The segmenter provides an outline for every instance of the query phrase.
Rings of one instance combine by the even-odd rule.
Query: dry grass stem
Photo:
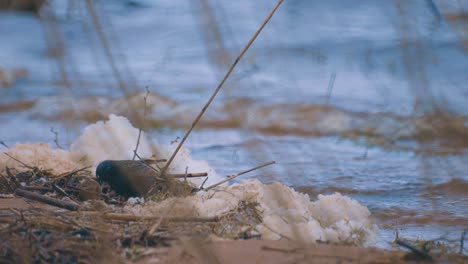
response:
[[[252,168],[229,176],[224,180],[210,186],[204,189],[199,189],[202,190],[207,191],[212,189],[222,184],[230,181],[242,175],[258,169],[271,165],[276,163],[275,161],[271,161],[271,162],[266,163]]]

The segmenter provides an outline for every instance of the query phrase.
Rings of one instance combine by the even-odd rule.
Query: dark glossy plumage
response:
[[[140,161],[128,160],[106,160],[97,165],[96,174],[98,180],[101,184],[105,182],[117,193],[125,197],[129,197],[146,196],[156,181],[156,172]]]

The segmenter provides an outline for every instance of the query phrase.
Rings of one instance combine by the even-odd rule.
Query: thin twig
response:
[[[32,170],[36,169],[35,168],[26,164],[23,162],[17,159],[5,152],[2,153],[14,160],[23,165],[23,166]]]
[[[275,161],[271,161],[271,162],[266,163],[255,167],[229,176],[225,179],[202,190],[206,191],[207,191],[216,187],[224,183],[232,180],[242,175],[255,170],[271,165],[276,163]],[[203,189],[199,189],[201,190]]]
[[[146,163],[144,159],[143,159],[135,152],[133,153],[135,153],[137,158],[142,162],[144,166],[146,166],[151,169],[157,173],[157,175],[160,175],[160,171],[159,171],[155,168],[151,166],[147,163]],[[159,178],[158,176],[157,178]]]
[[[58,140],[58,133],[59,132],[55,131],[54,127],[51,127],[50,129],[50,133],[51,131],[54,135],[54,142],[59,149],[63,149],[62,148],[59,143]]]
[[[133,152],[134,152],[134,154],[132,160],[135,160],[137,153],[137,152],[140,142],[142,130],[142,124],[140,124],[136,146]],[[146,89],[146,93],[143,99],[144,99],[144,107],[143,120],[145,123],[147,112],[147,98],[150,92],[147,86]]]
[[[240,53],[231,66],[224,77],[215,90],[194,121],[189,129],[186,133],[168,161],[162,169],[160,174],[164,174],[174,159],[180,149],[192,131],[206,111],[218,93],[221,89],[228,78],[238,63],[263,29],[270,20],[279,7],[283,2],[285,0],[279,0],[273,9],[261,25],[254,34],[247,44]]]
[[[463,254],[464,248],[464,243],[466,234],[468,234],[468,230],[464,230],[462,233],[460,240],[460,250],[459,254]]]
[[[77,202],[74,198],[69,195],[66,191],[58,186],[59,185],[54,184],[52,185],[54,190],[69,198],[74,201]]]
[[[326,105],[328,105],[331,97],[334,86],[335,81],[336,77],[336,72],[333,72],[330,77],[327,90],[326,101]]]
[[[209,177],[205,178],[205,179],[199,188],[199,189],[203,189],[204,188],[204,184],[207,182],[208,178]]]
[[[8,149],[9,149],[8,145],[3,141],[0,141],[0,145],[2,145]]]

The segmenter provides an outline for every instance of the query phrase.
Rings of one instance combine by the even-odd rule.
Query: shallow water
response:
[[[382,230],[380,237],[386,242],[393,240],[393,231],[400,228],[402,236],[432,238],[440,235],[457,236],[468,227],[468,181],[467,76],[468,61],[459,22],[440,18],[425,0],[409,3],[402,1],[305,1],[286,1],[243,59],[197,130],[192,134],[187,143],[195,157],[207,160],[221,174],[231,174],[265,161],[276,160],[279,165],[245,176],[260,178],[263,182],[280,181],[311,194],[341,192],[368,206]],[[148,86],[154,96],[154,104],[148,118],[151,122],[150,134],[162,142],[168,142],[182,136],[194,116],[211,93],[233,59],[273,6],[275,1],[123,1],[102,1],[96,7],[120,75],[127,83],[129,91],[144,93],[143,87]],[[61,75],[58,60],[51,56],[45,33],[49,32],[36,18],[26,13],[0,12],[0,67],[10,70],[25,69],[29,75],[19,79],[8,88],[0,88],[0,139],[9,145],[19,142],[55,142],[51,127],[59,133],[59,143],[66,148],[87,123],[105,117],[108,111],[130,113],[117,102],[123,95],[86,7],[81,2],[69,11],[65,3],[56,0],[53,7],[65,40],[65,77]],[[468,9],[457,1],[434,1],[442,14],[453,14]],[[452,115],[429,114],[436,107]],[[333,88],[329,89],[330,78],[335,74]]]

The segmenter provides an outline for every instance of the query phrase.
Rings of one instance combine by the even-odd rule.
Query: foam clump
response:
[[[138,140],[139,130],[132,126],[127,118],[111,114],[108,121],[100,121],[94,124],[88,125],[81,136],[72,143],[71,147],[71,151],[73,159],[85,165],[89,165],[95,167],[103,160],[119,160],[132,159],[134,154],[134,150]],[[216,174],[215,170],[210,167],[206,161],[197,160],[192,158],[189,151],[184,147],[182,147],[168,169],[167,173],[185,173],[186,169],[190,172],[207,172],[209,177],[206,183],[208,185],[216,183],[222,179]],[[140,141],[138,149],[138,155],[143,158],[148,158],[153,157],[157,159],[169,159],[178,143],[167,145],[160,144],[155,140],[150,140],[143,131],[140,136]],[[189,181],[198,186],[203,182],[204,178],[190,178]]]
[[[138,140],[138,129],[133,127],[127,118],[110,114],[108,121],[100,121],[94,124],[88,125],[84,130],[81,136],[76,139],[72,144],[70,149],[74,160],[80,161],[82,163],[96,167],[102,160],[132,159],[134,150]],[[150,157],[152,154],[149,141],[143,131],[137,153],[142,157]]]
[[[284,238],[298,239],[304,242],[313,243],[317,241],[344,242],[357,244],[361,245],[374,235],[377,230],[376,226],[371,222],[369,210],[355,201],[338,193],[330,195],[319,195],[318,201],[310,201],[310,196],[298,192],[278,182],[266,185],[257,180],[247,180],[237,184],[223,187],[206,192],[200,192],[193,196],[182,198],[171,198],[158,203],[150,201],[142,205],[127,205],[126,210],[132,213],[146,215],[160,214],[166,211],[168,215],[188,217],[192,216],[209,217],[231,213],[242,203],[256,204],[256,208],[263,221],[255,227],[256,231],[261,234],[263,239],[269,239],[276,240]]]
[[[33,144],[16,144],[5,152],[14,158],[9,157],[6,155],[0,155],[0,174],[4,173],[7,167],[10,169],[14,169],[18,171],[25,171],[30,169],[19,162],[20,161],[25,164],[31,167],[36,167],[42,170],[46,170],[54,175],[58,175],[64,173],[77,169],[80,165],[73,161],[71,154],[67,151],[60,149],[54,149],[49,144],[43,143],[37,143]],[[13,158],[17,159],[18,161],[15,160]]]

